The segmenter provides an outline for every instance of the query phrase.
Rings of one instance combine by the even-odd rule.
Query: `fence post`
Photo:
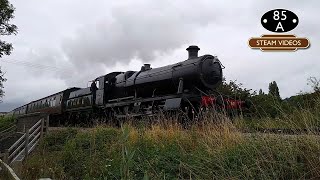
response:
[[[50,118],[49,120],[49,115],[47,115],[46,122],[46,129],[45,127],[46,131],[46,135],[48,133],[49,129],[49,122]]]
[[[44,130],[44,118],[42,118],[41,121],[41,125],[40,138],[42,141]]]
[[[29,138],[29,129],[26,129],[25,138],[25,158],[26,158],[28,154],[28,150]]]

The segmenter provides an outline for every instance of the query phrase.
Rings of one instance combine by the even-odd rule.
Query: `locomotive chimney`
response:
[[[145,64],[141,67],[141,71],[151,70],[149,69],[151,69],[151,65],[149,64]]]
[[[150,70],[151,68],[151,64],[144,64],[145,70]]]
[[[198,46],[193,45],[189,46],[186,50],[188,51],[188,59],[195,58],[199,57],[198,56],[198,52],[200,49]]]

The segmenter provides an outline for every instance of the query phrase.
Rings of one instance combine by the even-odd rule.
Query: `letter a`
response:
[[[277,32],[279,28],[280,29],[283,31],[284,31],[283,27],[280,21],[277,26],[275,31]]]

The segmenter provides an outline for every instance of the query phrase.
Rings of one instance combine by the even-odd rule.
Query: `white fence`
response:
[[[33,125],[30,129],[26,129],[25,133],[8,149],[5,155],[4,160],[7,164],[11,164],[15,161],[21,161],[29,155],[30,153],[35,147],[39,141],[43,136],[45,132],[48,128],[47,126],[48,124],[48,118],[41,118],[40,120]]]

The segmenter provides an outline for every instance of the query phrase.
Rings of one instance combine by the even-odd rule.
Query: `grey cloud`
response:
[[[148,3],[144,4],[140,3],[122,6],[111,9],[111,15],[112,19],[104,19],[97,23],[84,26],[73,38],[69,38],[64,40],[62,48],[71,62],[76,66],[80,68],[87,65],[97,63],[102,63],[108,66],[114,66],[117,62],[125,64],[135,57],[145,62],[149,62],[155,59],[158,54],[165,53],[169,53],[185,44],[191,43],[194,38],[195,31],[198,27],[205,26],[219,15],[219,11],[214,11],[209,5],[205,6],[205,3],[188,3],[184,4],[174,3],[170,1],[161,1],[154,3]]]

